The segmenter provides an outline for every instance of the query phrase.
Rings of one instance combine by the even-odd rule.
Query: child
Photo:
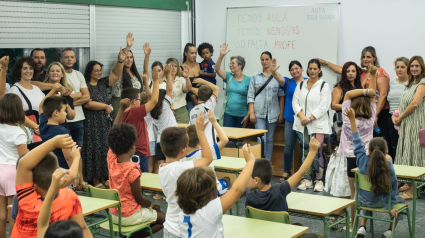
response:
[[[181,174],[186,170],[195,167],[200,167],[207,166],[212,162],[213,158],[210,146],[209,146],[204,132],[207,123],[204,123],[205,119],[205,114],[201,113],[197,119],[195,125],[201,147],[203,148],[201,152],[202,158],[192,161],[179,161],[187,155],[188,138],[186,128],[178,127],[174,127],[166,128],[162,133],[160,142],[166,159],[165,164],[160,164],[159,171],[160,184],[167,199],[168,207],[166,215],[166,219],[164,225],[164,237],[182,237],[179,228],[179,214],[181,210],[177,204],[176,187],[176,183]],[[214,181],[214,194],[217,195],[217,191],[215,187],[215,179]]]
[[[25,132],[19,127],[25,122],[25,114],[23,110],[22,102],[19,96],[15,94],[5,94],[0,100],[0,173],[1,177],[0,182],[0,237],[6,237],[6,222],[9,221],[9,232],[13,229],[14,222],[9,211],[7,210],[7,206],[12,203],[13,197],[16,193],[15,187],[16,171],[16,164],[20,156],[28,152],[27,145],[27,138]]]
[[[52,176],[52,182],[48,190],[43,202],[37,221],[37,238],[83,238],[83,231],[79,224],[72,220],[57,221],[53,223],[49,226],[49,222],[51,215],[52,209],[52,205],[56,195],[60,189],[63,189],[66,182],[70,173],[69,170],[61,169],[56,169]]]
[[[162,229],[165,218],[165,214],[160,211],[160,207],[152,203],[146,198],[142,194],[140,182],[140,178],[142,174],[137,164],[131,161],[137,147],[138,138],[137,137],[137,132],[134,126],[125,123],[120,125],[116,125],[110,129],[107,140],[109,149],[107,160],[108,164],[110,188],[117,189],[122,203],[121,212],[121,225],[126,226],[131,226],[151,221],[155,221],[151,231],[156,232]],[[118,208],[111,208],[112,218],[113,223],[118,224],[119,222]]]
[[[365,191],[359,188],[358,201],[358,206],[376,207],[375,208],[385,207],[386,210],[391,209],[391,213],[393,217],[396,216],[397,220],[395,226],[402,217],[397,215],[397,210],[393,208],[394,204],[399,203],[405,203],[404,199],[398,195],[397,197],[398,187],[396,175],[392,162],[386,159],[386,155],[388,151],[387,145],[385,140],[381,138],[374,138],[370,141],[368,150],[369,156],[366,153],[365,146],[357,128],[356,121],[356,115],[354,109],[350,108],[345,108],[344,115],[349,118],[352,131],[354,149],[354,153],[357,159],[356,162],[358,166],[358,172],[362,174],[367,174],[369,180],[371,184],[371,192]],[[357,233],[357,238],[364,238],[366,234],[366,226],[367,219],[361,218],[361,225]],[[388,230],[383,233],[380,237],[389,238],[391,235],[392,223],[391,223]],[[361,209],[360,214],[370,216],[370,212]],[[388,207],[388,196],[391,196],[391,207]],[[391,194],[388,194],[389,184],[391,184],[392,189]]]
[[[222,219],[224,213],[233,206],[245,190],[245,188],[252,173],[255,160],[254,156],[249,145],[245,144],[243,147],[243,151],[246,162],[246,165],[242,172],[233,184],[232,188],[225,194],[221,197],[217,197],[215,175],[211,169],[206,167],[189,169],[182,173],[177,182],[176,196],[178,197],[178,204],[181,210],[178,219],[178,224],[181,237],[190,237],[194,238],[205,237],[224,237]]]
[[[200,74],[204,80],[205,80],[215,85],[216,83],[216,78],[215,80],[216,74],[214,67],[215,69],[215,64],[213,60],[211,58],[213,55],[214,50],[212,45],[208,43],[203,43],[199,45],[198,49],[198,53],[200,57],[204,59],[203,61],[200,65],[201,71],[200,69]]]
[[[122,123],[120,122],[128,123],[134,126],[137,130],[137,137],[136,150],[134,156],[139,157],[139,162],[140,168],[142,172],[149,172],[149,159],[150,153],[148,132],[146,123],[144,119],[150,111],[154,108],[158,101],[158,96],[159,92],[158,85],[159,80],[158,76],[157,71],[153,71],[152,74],[154,84],[153,85],[153,92],[152,97],[147,103],[142,105],[142,98],[139,89],[131,87],[122,89],[121,97],[120,108],[115,119],[115,125]],[[146,75],[143,75],[146,90],[150,92],[149,87],[146,87],[148,83],[148,79]]]
[[[248,189],[253,191],[247,194],[246,202],[246,206],[250,206],[259,209],[269,211],[284,211],[288,212],[288,206],[285,198],[304,176],[310,167],[318,150],[320,147],[320,142],[313,137],[312,137],[309,145],[310,150],[304,162],[296,173],[286,180],[272,186],[271,181],[273,174],[273,170],[270,162],[265,159],[256,159],[251,177],[247,185]]]
[[[219,92],[219,87],[205,80],[198,78],[196,78],[193,82],[200,86],[199,89],[193,87],[192,89],[196,95],[197,94],[199,99],[198,103],[190,112],[189,121],[189,125],[195,124],[195,120],[200,112],[204,112],[205,114],[210,110],[214,111],[215,107],[217,103],[217,96]],[[204,122],[208,123],[205,132],[207,137],[208,142],[210,147],[217,143],[216,134],[215,130],[210,122],[209,124],[207,117]]]
[[[200,147],[199,141],[196,130],[195,125],[191,125],[187,127],[187,132],[189,139],[188,149],[187,154],[185,158],[181,159],[181,161],[193,161],[202,157]],[[208,110],[208,118],[211,123],[218,133],[218,136],[220,141],[216,144],[211,147],[211,151],[213,151],[213,160],[221,159],[220,150],[225,147],[229,140],[223,130],[218,123],[212,110]],[[226,193],[229,185],[229,180],[223,179],[219,179],[221,180],[216,179],[216,182],[218,194],[219,197]],[[209,166],[214,172],[214,167],[211,163]]]
[[[51,152],[55,149],[71,149],[71,154],[73,158],[69,173],[66,181],[63,185],[64,188],[59,190],[53,202],[51,214],[50,223],[57,221],[70,219],[78,223],[82,229],[85,238],[92,236],[84,220],[80,202],[76,194],[70,189],[66,187],[72,183],[77,176],[79,164],[81,158],[79,150],[75,143],[69,135],[58,135],[38,146],[22,157],[18,162],[16,181],[16,188],[19,208],[14,228],[10,238],[33,237],[37,237],[37,219],[39,215],[43,201],[46,196],[51,183],[52,175],[58,167],[57,157]]]

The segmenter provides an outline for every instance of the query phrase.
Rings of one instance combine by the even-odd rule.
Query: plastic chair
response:
[[[134,233],[143,230],[145,230],[149,232],[151,238],[153,238],[153,234],[150,225],[154,222],[148,222],[131,226],[121,226],[121,204],[119,195],[117,190],[113,189],[99,189],[89,185],[86,190],[89,197],[118,201],[120,203],[115,207],[113,207],[118,209],[119,219],[118,225],[112,223],[112,216],[108,208],[107,212],[108,216],[108,221],[102,221],[95,229],[99,227],[106,230],[110,231],[110,238],[121,237],[130,237]],[[95,234],[105,236],[107,235],[96,231],[92,233]],[[115,236],[114,233],[118,233],[118,236]]]
[[[377,220],[390,223],[392,222],[392,228],[391,237],[394,237],[394,232],[396,217],[389,219],[373,217],[373,212],[382,213],[387,213],[391,218],[391,211],[389,208],[388,212],[384,207],[380,208],[361,207],[358,203],[358,189],[360,189],[371,192],[370,187],[371,189],[371,184],[368,180],[367,176],[356,171],[355,176],[356,193],[355,194],[355,217],[353,227],[357,227],[358,218],[366,218],[370,220],[370,224],[372,236],[374,238],[374,233],[373,220]],[[397,214],[403,214],[407,215],[409,232],[409,237],[412,237],[411,231],[411,227],[409,211],[407,204],[394,204],[394,208],[397,209]],[[365,210],[371,212],[371,216],[361,215],[359,210]],[[389,196],[388,201],[388,207],[391,208],[391,196]],[[353,238],[356,234],[353,229],[351,236]],[[389,187],[389,194],[391,194],[392,190],[391,184]]]

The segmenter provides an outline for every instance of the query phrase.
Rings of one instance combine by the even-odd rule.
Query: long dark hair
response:
[[[77,222],[70,220],[66,220],[62,221],[57,221],[51,224],[46,231],[45,235],[43,236],[46,238],[83,238],[83,232],[81,227]]]
[[[354,89],[362,89],[361,81],[361,77],[362,71],[360,67],[359,67],[355,62],[349,61],[345,63],[342,68],[341,78],[339,82],[334,86],[336,87],[340,86],[344,93]],[[348,80],[347,75],[347,71],[350,66],[354,66],[356,69],[356,77],[354,81],[354,88]]]
[[[371,190],[374,194],[379,195],[388,194],[389,190],[389,186],[391,186],[391,170],[385,155],[388,151],[387,143],[383,138],[374,138],[370,141],[369,146],[369,152],[370,156],[367,173],[369,180],[371,184]]]
[[[90,83],[90,76],[93,70],[95,65],[100,65],[101,69],[103,68],[103,64],[99,63],[101,62],[95,61],[91,61],[89,62],[88,62],[84,73],[84,77],[86,81],[86,83]]]
[[[183,63],[185,63],[187,59],[186,55],[184,54],[187,53],[188,53],[189,49],[189,47],[196,47],[195,45],[191,43],[187,43],[185,46],[183,54]]]
[[[122,88],[133,87],[130,74],[127,71],[125,67],[125,65],[123,65],[122,78]],[[142,92],[143,88],[143,83],[139,73],[137,69],[135,61],[134,56],[131,50],[129,50],[133,57],[133,62],[130,68],[130,70],[133,74],[137,78],[141,85],[140,91],[141,90]]]
[[[162,113],[163,105],[165,98],[166,94],[166,90],[162,89],[159,90],[158,102],[155,106],[150,112],[153,119],[159,120],[159,118]]]

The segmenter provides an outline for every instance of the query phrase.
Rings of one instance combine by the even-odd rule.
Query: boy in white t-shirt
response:
[[[185,158],[181,159],[181,161],[193,161],[202,157],[201,152],[200,145],[196,130],[195,125],[191,125],[187,127],[187,132],[189,139],[187,154]],[[216,131],[218,132],[219,142],[211,147],[213,157],[213,161],[221,158],[220,150],[225,147],[229,140],[223,130],[218,123],[215,117],[213,110],[208,110],[208,119],[211,123]],[[221,179],[219,181],[216,177],[217,192],[219,197],[227,192],[230,180],[228,179]],[[214,172],[214,167],[211,163],[209,166]]]
[[[231,189],[221,197],[217,197],[215,173],[209,168],[204,167],[200,168],[191,168],[182,173],[177,181],[177,186],[176,190],[177,202],[181,210],[178,220],[178,224],[181,237],[201,238],[205,237],[214,238],[224,238],[224,229],[221,221],[224,213],[231,208],[243,193],[252,173],[255,160],[249,144],[243,145],[243,151],[246,162],[246,165],[239,177],[235,181]]]
[[[186,128],[180,127],[169,127],[163,130],[160,140],[162,150],[166,158],[165,163],[160,165],[159,170],[159,175],[160,183],[168,205],[164,226],[164,237],[170,238],[181,237],[178,225],[180,209],[177,203],[177,198],[175,194],[176,190],[176,182],[179,177],[185,170],[196,167],[208,166],[213,160],[211,149],[208,144],[205,134],[205,127],[208,123],[204,123],[205,119],[205,113],[200,113],[195,124],[197,131],[199,140],[201,145],[204,149],[202,151],[202,158],[192,161],[179,161],[187,155],[188,138]],[[216,190],[214,194],[218,194]]]
[[[199,89],[195,88],[192,88],[192,92],[198,95],[198,104],[190,111],[189,120],[189,125],[193,125],[200,112],[204,112],[205,114],[210,110],[214,111],[215,107],[217,103],[217,96],[219,92],[219,87],[207,81],[200,78],[196,78],[193,82],[194,84],[201,85]],[[216,132],[211,123],[210,124],[207,118],[204,121],[208,123],[206,127],[205,133],[210,147],[217,143]]]

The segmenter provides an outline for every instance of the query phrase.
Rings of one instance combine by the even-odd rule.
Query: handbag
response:
[[[223,127],[224,121],[224,115],[225,109],[227,105],[227,95],[228,87],[226,87],[226,92],[223,103],[222,109],[220,115],[219,124],[222,128]],[[230,85],[230,83],[233,77],[233,75],[232,75],[227,83],[227,85]]]
[[[25,112],[26,117],[32,121],[37,124],[39,124],[39,115],[38,111],[32,110],[32,105],[30,101],[20,88],[18,86],[14,86],[17,87],[21,94],[24,98],[28,106],[28,110],[26,111]],[[40,136],[34,133],[33,133],[32,137],[32,141],[33,143],[37,142],[41,142],[42,140]]]
[[[336,111],[334,115],[335,116],[335,120],[337,124],[338,127],[342,127],[343,126],[343,122],[342,111]]]
[[[419,131],[419,140],[420,146],[425,146],[425,128],[421,128]]]

